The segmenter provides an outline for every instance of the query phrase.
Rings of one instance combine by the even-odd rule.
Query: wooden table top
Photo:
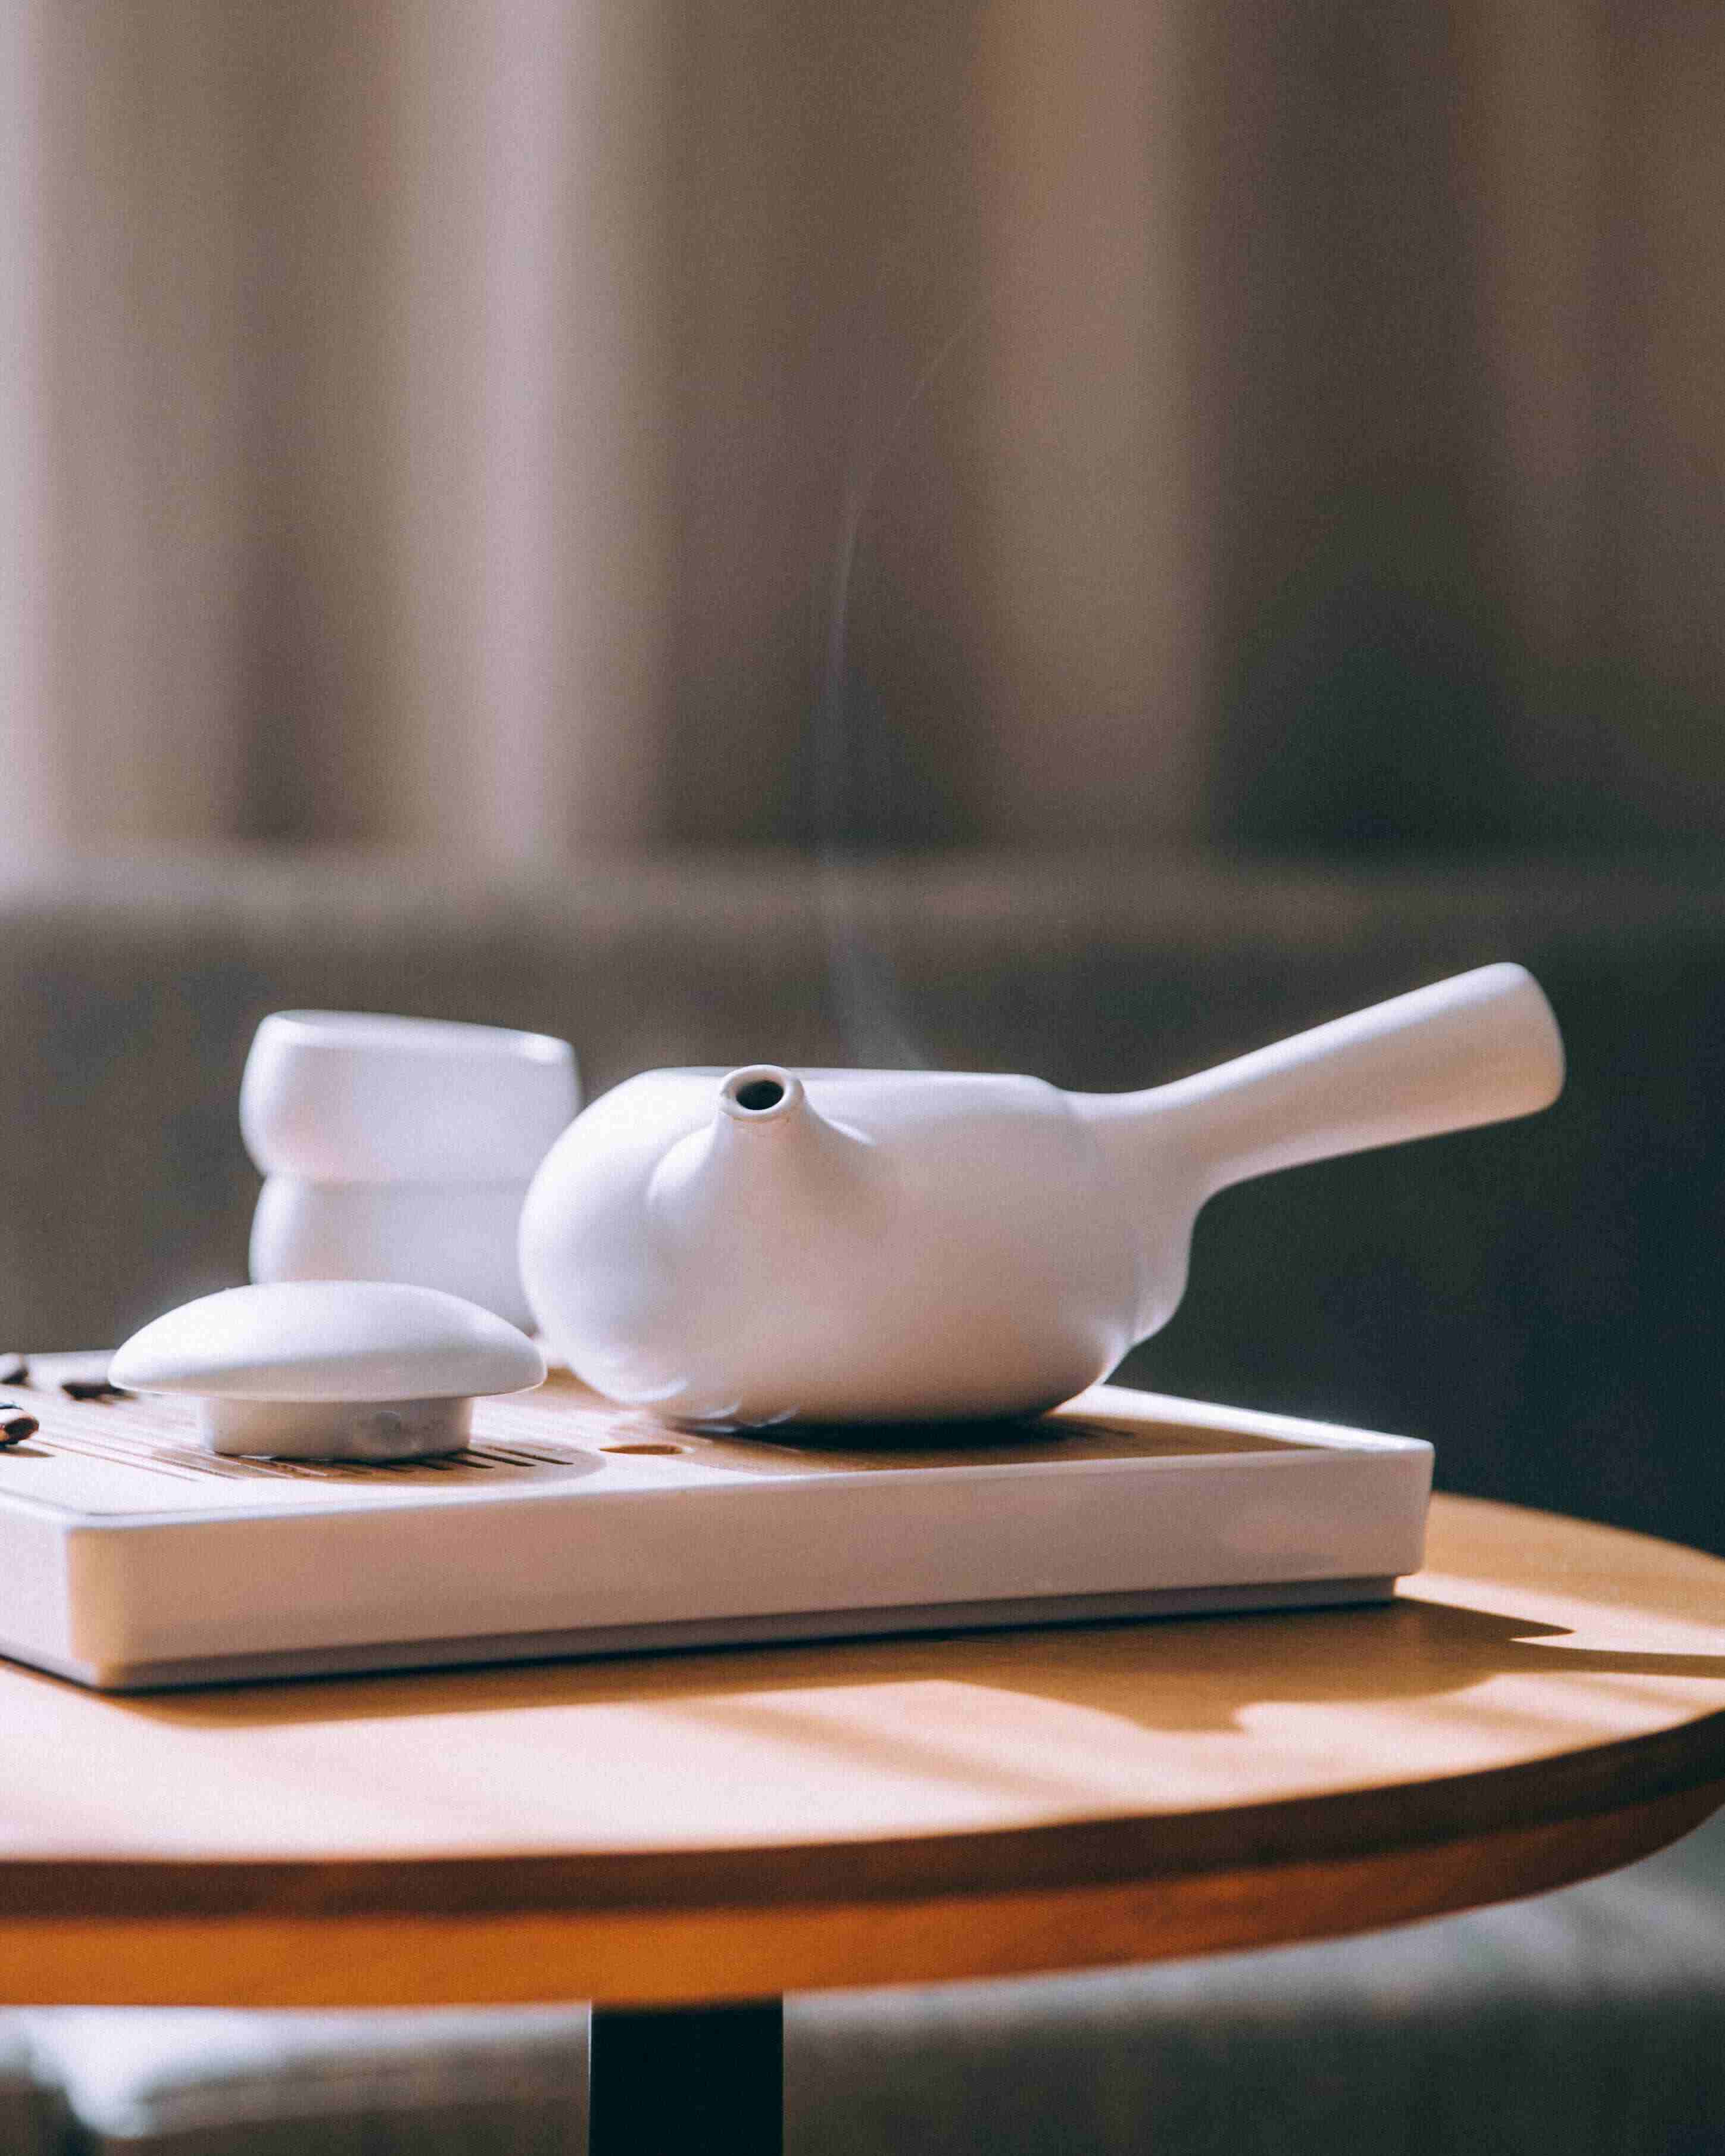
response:
[[[1337,1933],[1535,1891],[1610,1867],[1674,1839],[1725,1800],[1725,1563],[1651,1539],[1488,1503],[1437,1498],[1427,1568],[1389,1606],[392,1676],[108,1698],[0,1664],[0,1999],[16,2001],[366,2005],[569,1998],[662,2002],[1091,1965]]]

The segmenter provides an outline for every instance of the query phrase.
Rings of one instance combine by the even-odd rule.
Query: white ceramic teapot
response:
[[[787,1422],[894,1422],[1024,1414],[1048,1408],[1106,1374],[1132,1346],[1165,1324],[1184,1291],[1192,1224],[1204,1200],[1223,1187],[1275,1168],[1527,1114],[1550,1104],[1563,1081],[1562,1040],[1543,993],[1521,967],[1500,963],[1404,995],[1178,1082],[1126,1095],[1067,1093],[1027,1076],[865,1070],[661,1070],[631,1079],[587,1108],[548,1153],[531,1186],[521,1225],[522,1279],[543,1332],[578,1375],[606,1394],[694,1427],[745,1429]]]

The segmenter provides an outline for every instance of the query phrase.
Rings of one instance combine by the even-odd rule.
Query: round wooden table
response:
[[[1725,1563],[1640,1537],[1474,1501],[1435,1500],[1427,1568],[1389,1606],[549,1665],[104,1698],[19,1667],[0,1667],[0,1996],[9,2001],[345,2005],[594,1999],[593,2147],[778,2146],[782,1994],[787,1990],[1078,1968],[1343,1933],[1553,1887],[1637,1857],[1683,1834],[1725,1799]]]

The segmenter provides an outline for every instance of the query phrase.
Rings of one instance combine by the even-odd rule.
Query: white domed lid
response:
[[[131,1391],[193,1394],[211,1399],[275,1403],[371,1402],[463,1399],[526,1389],[543,1382],[546,1366],[538,1348],[513,1325],[481,1307],[442,1291],[384,1281],[297,1281],[237,1287],[193,1301],[146,1325],[121,1348],[110,1364],[111,1382]]]

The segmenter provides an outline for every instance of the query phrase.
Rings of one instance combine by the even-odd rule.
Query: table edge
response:
[[[1435,1917],[1565,1886],[1641,1858],[1693,1829],[1725,1801],[1722,1780],[1611,1810],[1459,1837],[1419,1847],[1096,1885],[747,1908],[359,1913],[279,1907],[239,1917],[116,1912],[69,1919],[0,1910],[0,2002],[176,2005],[285,2008],[522,2004],[574,1999],[639,2006],[742,1999],[788,1991],[1007,1977],[1315,1941]]]
[[[232,1920],[270,1916],[471,1917],[490,1916],[757,1910],[826,1902],[883,1904],[937,1896],[1145,1885],[1290,1864],[1395,1856],[1495,1835],[1602,1817],[1725,1783],[1725,1707],[1674,1727],[1486,1770],[1211,1808],[1105,1814],[1019,1825],[870,1838],[671,1850],[276,1857],[105,1857],[82,1853],[0,1859],[0,1921],[200,1917]]]

